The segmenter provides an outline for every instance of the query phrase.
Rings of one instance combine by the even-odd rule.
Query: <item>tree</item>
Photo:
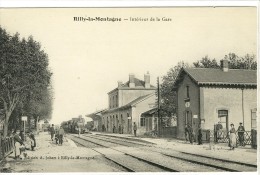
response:
[[[198,61],[193,63],[194,66],[198,68],[220,68],[220,66],[216,60],[215,58],[211,60],[208,56],[207,54],[206,56],[202,58],[202,59]]]
[[[29,98],[33,99],[37,99],[41,97],[42,90],[46,88],[50,85],[50,81],[52,73],[48,70],[48,57],[46,53],[41,49],[41,44],[35,41],[31,35],[28,39],[20,39],[18,32],[13,36],[9,35],[1,26],[0,28],[0,90],[0,99],[4,106],[5,115],[4,118],[4,136],[8,135],[7,134],[8,128],[8,123],[11,115],[14,110],[18,104],[23,104]]]
[[[173,86],[176,79],[178,75],[181,68],[185,67],[189,67],[190,66],[186,63],[182,62],[178,62],[178,63],[175,67],[171,68],[170,69],[165,76],[162,77],[162,82],[160,86],[160,96],[161,100],[160,105],[160,115],[163,117],[169,117],[176,113],[176,93],[173,89]],[[165,120],[167,120],[166,118]],[[158,97],[158,94],[157,95]]]
[[[257,64],[255,55],[246,54],[244,57],[240,57],[238,56],[234,53],[230,53],[227,55],[225,55],[224,59],[228,60],[229,62],[229,68],[234,69],[249,69],[256,70],[257,68]]]
[[[232,69],[249,69],[256,70],[257,68],[257,64],[256,60],[255,55],[246,54],[244,57],[240,57],[234,53],[229,53],[229,54],[224,56],[224,60],[225,59],[229,61],[229,68]],[[207,55],[200,60],[197,60],[199,61],[193,63],[194,67],[199,68],[220,68],[220,63],[215,60],[217,59],[210,59]]]

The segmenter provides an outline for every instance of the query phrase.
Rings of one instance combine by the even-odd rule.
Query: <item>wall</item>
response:
[[[218,123],[218,110],[220,109],[224,109],[228,110],[228,124],[229,126],[232,122],[237,130],[239,123],[239,122],[243,122],[242,103],[242,90],[239,88],[214,88],[210,87],[210,88],[203,87],[201,91],[201,97],[203,98],[204,104],[204,108],[202,108],[203,112],[202,113],[204,119],[205,117],[205,123],[202,127],[204,128],[202,129],[214,129],[214,123]],[[245,130],[251,130],[251,110],[257,107],[257,94],[256,89],[244,89],[244,110]]]
[[[109,95],[108,93],[108,104],[109,104],[108,108],[110,109],[118,107],[118,90],[114,90],[116,91],[110,93]]]
[[[146,99],[135,105],[135,107],[133,107],[133,111],[132,116],[133,121],[131,122],[136,122],[138,130],[137,128],[137,134],[143,135],[146,131],[146,126],[140,126],[140,122],[141,114],[153,108],[154,106],[150,104],[155,104],[156,98],[155,94],[153,95],[152,95]]]
[[[128,133],[131,131],[127,129],[130,127],[131,129],[131,122],[128,122],[128,114],[130,118],[132,114],[132,111],[130,107],[129,108],[122,110],[117,110],[113,112],[107,113],[105,113],[102,117],[102,124],[104,124],[106,128],[106,132],[113,132],[113,128],[112,128],[114,124],[116,125],[118,123],[118,127],[119,125],[123,126],[124,130],[123,131],[124,133]],[[118,118],[118,120],[116,124],[113,120],[113,115],[115,118],[117,114]],[[122,114],[122,119],[121,117]],[[109,127],[106,126],[108,125]]]
[[[177,138],[179,138],[184,139],[185,137],[184,128],[185,130],[185,115],[186,111],[189,111],[189,115],[192,119],[192,126],[195,132],[196,132],[198,127],[200,114],[199,113],[199,87],[193,82],[189,76],[185,74],[182,82],[179,83],[179,86],[177,92]],[[185,107],[185,103],[184,99],[187,98],[186,87],[187,86],[189,86],[190,106],[189,108]],[[193,119],[194,114],[195,115],[199,116],[198,117]]]
[[[144,89],[124,89],[126,90],[120,89],[119,92],[119,107],[123,106],[136,99],[139,97],[155,92],[155,89],[148,89],[142,88]]]

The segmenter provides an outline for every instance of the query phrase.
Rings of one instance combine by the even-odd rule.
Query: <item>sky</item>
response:
[[[52,81],[54,90],[54,101],[52,123],[59,123],[80,115],[84,116],[97,110],[107,108],[108,104],[107,93],[117,87],[117,81],[127,82],[130,73],[134,73],[137,78],[143,80],[145,72],[149,71],[151,78],[151,84],[156,85],[156,78],[165,75],[170,68],[176,65],[180,60],[191,64],[207,55],[211,58],[222,59],[226,54],[233,52],[240,56],[257,53],[257,12],[255,7],[179,7],[177,8],[18,8],[0,9],[0,25],[11,34],[18,32],[23,37],[33,36],[35,40],[41,43],[43,49],[49,56],[50,69],[53,73]],[[85,22],[73,21],[73,17],[109,17],[122,18],[121,22],[89,21]],[[148,21],[131,21],[130,18],[148,18]],[[151,18],[159,18],[161,21],[149,21]],[[162,21],[162,17],[170,19],[172,21]]]

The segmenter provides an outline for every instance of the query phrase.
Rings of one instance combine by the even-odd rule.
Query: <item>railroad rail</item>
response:
[[[182,161],[181,163],[186,162],[192,163],[197,165],[199,170],[205,169],[205,167],[210,168],[209,171],[227,171],[234,172],[239,171],[237,172],[248,171],[256,171],[257,167],[256,165],[227,160],[219,159],[212,157],[203,156],[195,154],[191,154],[179,151],[169,150],[163,150],[155,147],[151,144],[138,143],[138,141],[130,141],[125,138],[112,138],[108,136],[98,135],[84,135],[82,139],[85,139],[93,143],[101,145],[114,150],[119,151],[125,154],[133,157],[139,159],[141,158],[149,161],[143,157],[141,157],[137,154],[133,154],[132,152],[138,152],[136,149],[142,150],[142,152],[148,151],[158,154],[166,159],[166,157],[171,158],[175,160],[175,162]],[[175,171],[186,171],[176,168],[178,169],[171,168]],[[120,145],[126,148],[116,148]],[[156,163],[152,160],[150,164]],[[134,149],[128,149],[134,147]],[[164,167],[168,167],[165,164]]]

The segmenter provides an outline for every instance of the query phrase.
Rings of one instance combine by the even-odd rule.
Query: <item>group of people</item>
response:
[[[195,143],[196,141],[195,132],[194,132],[192,127],[190,126],[192,125],[186,124],[185,127],[185,137],[186,141],[189,141],[192,145],[194,141]],[[200,124],[198,127],[198,131],[197,135],[198,145],[202,145],[202,132]]]
[[[231,127],[228,133],[228,143],[231,150],[234,150],[237,145],[236,132],[239,134],[238,135],[239,145],[241,146],[245,146],[244,139],[244,135],[245,129],[241,121],[237,130],[237,131],[236,131],[233,123],[230,125]],[[188,141],[192,144],[196,141],[195,134],[191,125],[187,124],[185,126],[185,137],[186,141]],[[214,136],[215,138],[215,142],[218,142],[219,138],[220,140],[223,135],[224,138],[224,132],[222,131],[223,127],[220,122],[215,126],[215,132]],[[197,133],[197,137],[198,145],[201,145],[202,143],[202,131],[200,125],[198,127]]]
[[[117,132],[120,134],[123,134],[124,132],[124,126],[120,124],[119,123],[118,130],[118,132],[117,129],[115,125],[113,125],[113,133],[117,133]],[[137,126],[135,122],[134,121],[133,126],[134,135],[137,136]],[[104,124],[102,126],[102,132],[105,132],[106,130],[106,128]]]
[[[124,126],[122,125],[121,127],[121,123],[120,125],[119,123],[118,130],[117,129],[115,125],[113,127],[113,133],[117,133],[118,132],[119,134],[123,134],[124,132]]]
[[[234,126],[233,122],[230,126],[231,126],[231,128],[229,132],[229,145],[230,149],[234,150],[237,145],[236,140],[236,131],[234,127]],[[241,146],[245,146],[244,139],[244,135],[245,129],[243,125],[242,126],[242,121],[241,123],[240,121],[239,126],[237,130],[239,141],[239,145]]]
[[[52,126],[50,128],[51,139],[53,142],[55,138],[55,143],[58,145],[62,145],[63,143],[63,138],[65,134],[65,132],[63,128],[62,127],[61,125],[59,129],[55,129],[54,126],[54,124],[52,124]]]
[[[26,136],[24,131],[19,131],[21,130],[17,129],[12,133],[14,138],[15,154],[15,159],[23,159],[27,156],[26,151],[26,150],[30,150],[34,151],[36,146],[36,141],[35,136],[32,131],[28,131],[30,132]]]

